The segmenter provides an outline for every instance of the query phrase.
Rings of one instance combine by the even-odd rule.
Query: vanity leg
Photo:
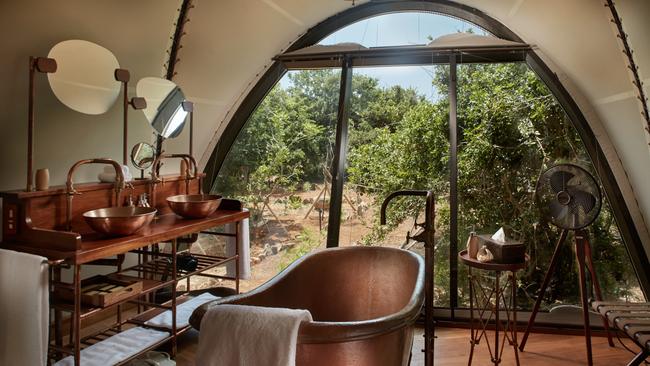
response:
[[[54,310],[54,331],[55,345],[58,347],[62,347],[63,343],[62,326],[62,310]],[[61,267],[58,266],[53,269],[53,281],[56,285],[61,282]]]
[[[177,239],[174,239],[171,243],[172,264],[171,269],[173,282],[171,291],[172,295],[171,303],[172,309],[172,348],[171,355],[174,359],[176,357],[177,349],[177,304],[176,298],[177,294],[176,292],[177,280]]]
[[[74,328],[74,356],[75,366],[81,366],[80,357],[80,311],[80,296],[81,290],[80,265],[75,264],[74,267],[74,311],[72,317]]]
[[[236,256],[235,269],[235,286],[236,294],[239,294],[239,290],[240,270],[240,264],[239,266],[240,260],[239,246],[238,244],[240,239],[239,236],[241,222],[237,221],[235,224],[235,252]]]

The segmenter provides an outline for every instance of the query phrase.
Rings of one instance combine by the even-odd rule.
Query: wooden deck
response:
[[[532,333],[526,346],[526,352],[520,353],[520,365],[527,366],[535,366],[586,365],[585,346],[584,338],[579,336]],[[454,366],[466,366],[468,362],[469,348],[469,329],[447,328],[439,327],[437,331],[435,358],[435,365]],[[615,339],[616,347],[610,348],[605,337],[593,337],[594,366],[606,366],[625,365],[632,359],[633,355],[627,351]],[[177,366],[194,366],[194,356],[196,351],[198,339],[198,332],[192,330],[179,339],[179,353],[177,359]],[[413,350],[412,366],[424,365],[423,354],[419,351],[423,348],[422,331],[418,329]],[[493,365],[489,359],[489,355],[484,344],[479,344],[472,365],[479,366]],[[503,360],[500,365],[505,366],[515,365],[512,348],[504,350]],[[635,347],[630,342],[628,346]]]

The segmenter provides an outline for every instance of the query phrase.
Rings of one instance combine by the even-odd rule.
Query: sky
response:
[[[465,32],[471,30],[478,34],[486,34],[483,30],[470,23],[446,16],[430,13],[410,13],[392,13],[371,18],[354,23],[331,34],[318,43],[328,45],[345,42],[355,42],[367,47],[377,47],[401,45],[422,45],[430,42],[429,36],[434,39],[442,35],[458,32]],[[432,101],[439,99],[438,91],[431,84],[434,67],[442,67],[429,65],[430,66],[403,66],[360,68],[354,68],[352,73],[365,75],[379,79],[380,86],[387,87],[398,85],[406,88],[410,87],[415,89],[422,95]],[[290,86],[290,82],[286,76],[279,83],[284,87]]]

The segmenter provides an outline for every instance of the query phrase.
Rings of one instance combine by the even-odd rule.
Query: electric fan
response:
[[[544,172],[538,180],[536,191],[536,200],[543,217],[556,226],[564,230],[576,230],[584,228],[593,222],[599,214],[601,206],[601,193],[595,178],[581,167],[570,164],[555,165]]]
[[[574,237],[575,249],[580,277],[580,287],[587,352],[588,364],[592,366],[592,354],[590,337],[588,296],[585,267],[589,272],[596,300],[602,301],[601,291],[594,268],[588,234],[584,228],[591,224],[597,217],[600,212],[602,200],[600,188],[595,178],[583,168],[572,164],[562,164],[551,167],[541,174],[537,183],[536,192],[536,201],[543,218],[562,230],[530,317],[527,328],[519,348],[523,351],[528,337],[553,272],[556,266],[560,247],[567,238],[568,231],[574,231]],[[603,323],[608,335],[610,346],[614,346],[608,327],[608,322],[604,319]]]

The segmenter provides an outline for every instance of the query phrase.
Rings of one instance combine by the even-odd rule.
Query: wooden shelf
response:
[[[82,319],[92,316],[102,311],[110,308],[136,299],[146,294],[168,286],[174,285],[174,281],[170,279],[170,280],[164,282],[160,281],[140,278],[118,274],[114,274],[110,277],[118,278],[138,280],[143,282],[143,287],[142,291],[111,305],[104,307],[87,306],[82,303],[80,317]],[[51,307],[55,309],[67,312],[74,312],[74,305],[72,302],[59,299],[55,299],[51,301]]]
[[[145,277],[162,276],[167,275],[171,276],[171,265],[168,261],[170,255],[165,253],[158,253],[159,258],[148,262],[124,269],[119,273],[124,273],[133,272],[137,273],[139,277]],[[177,269],[177,282],[186,278],[239,259],[237,255],[229,257],[207,255],[192,253],[192,256],[198,260],[198,265],[195,271],[186,271],[181,269]]]

